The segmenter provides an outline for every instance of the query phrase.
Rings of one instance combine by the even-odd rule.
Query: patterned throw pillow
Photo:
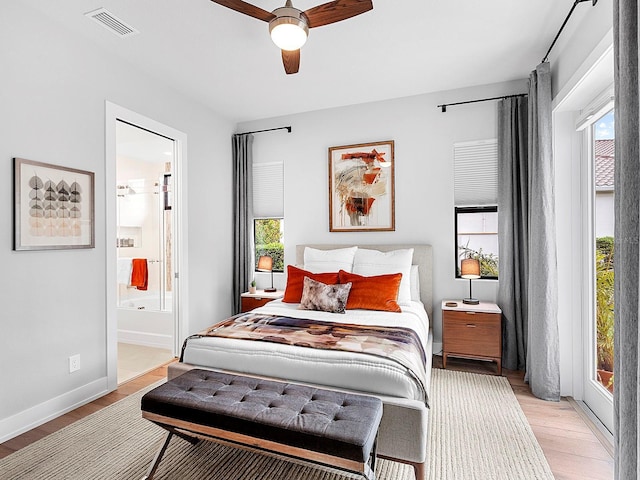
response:
[[[287,281],[284,296],[282,301],[286,303],[300,303],[304,286],[304,278],[308,277],[312,279],[328,285],[339,284],[338,272],[333,272],[319,273],[315,274],[288,264],[287,269]]]
[[[325,284],[305,276],[302,296],[299,309],[308,310],[316,310],[334,313],[344,313],[352,283],[329,285]]]

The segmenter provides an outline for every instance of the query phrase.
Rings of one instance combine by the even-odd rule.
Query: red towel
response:
[[[139,290],[147,290],[148,280],[148,275],[147,260],[140,258],[134,258],[132,261],[131,286],[135,287]]]

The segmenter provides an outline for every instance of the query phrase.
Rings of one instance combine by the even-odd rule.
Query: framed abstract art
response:
[[[95,246],[94,194],[94,173],[86,171],[18,158],[14,158],[14,250],[38,250],[92,248]]]
[[[363,144],[329,147],[329,224],[331,232],[366,231],[395,231],[394,188],[394,142],[392,140]]]

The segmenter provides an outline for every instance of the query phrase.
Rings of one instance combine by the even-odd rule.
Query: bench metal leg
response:
[[[168,446],[171,439],[174,434],[173,432],[168,432],[167,436],[164,442],[156,454],[148,470],[146,475],[141,480],[152,480],[158,467],[161,460]]]
[[[169,425],[158,423],[157,424],[168,431],[167,437],[155,456],[148,470],[147,474],[140,480],[152,480],[173,435],[175,435],[187,441],[193,445],[199,444],[200,439],[182,432]]]
[[[171,426],[162,424],[158,424],[170,432],[188,442],[193,445],[197,445],[200,441],[200,439],[196,437],[183,432]]]
[[[363,475],[366,480],[375,480],[376,478],[375,469],[376,465],[377,453],[377,444],[378,436],[376,435],[370,455],[368,462],[364,466],[364,471]]]

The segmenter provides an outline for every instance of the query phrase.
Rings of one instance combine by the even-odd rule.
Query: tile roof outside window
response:
[[[608,139],[604,140],[595,140],[595,153],[596,187],[598,189],[609,189],[613,190],[614,184],[615,146],[614,139]]]

